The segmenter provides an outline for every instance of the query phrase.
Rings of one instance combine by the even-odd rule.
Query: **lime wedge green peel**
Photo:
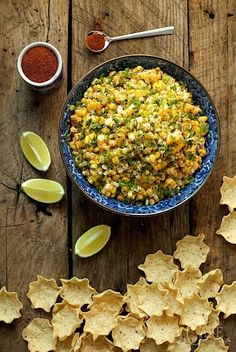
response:
[[[111,227],[107,225],[97,225],[99,226],[92,227],[81,236],[80,236],[75,245],[75,254],[83,258],[89,257],[99,252],[107,243],[110,237],[111,233]]]
[[[30,131],[26,132],[23,132],[20,139],[20,143],[22,151],[24,155],[30,164],[38,170],[43,171],[47,171],[51,163],[51,157],[47,146],[41,137],[35,133]]]
[[[51,180],[38,178],[36,179],[31,179],[22,183],[21,187],[26,194],[31,198],[37,201],[44,203],[49,203],[47,204],[55,203],[61,200],[65,193],[63,187],[57,182]]]

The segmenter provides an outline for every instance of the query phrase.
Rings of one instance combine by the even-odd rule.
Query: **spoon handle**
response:
[[[114,37],[110,37],[109,39],[110,41],[114,41],[128,39],[140,38],[145,37],[162,35],[173,34],[174,28],[174,26],[168,26],[170,27],[166,27],[150,30],[149,30],[141,32],[133,33],[125,35]]]

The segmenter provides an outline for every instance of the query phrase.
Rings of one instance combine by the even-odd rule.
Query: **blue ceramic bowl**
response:
[[[116,58],[115,58],[99,65],[86,74],[73,88],[68,96],[62,111],[60,120],[59,141],[61,153],[67,172],[71,178],[83,193],[91,200],[102,207],[113,212],[130,216],[146,216],[160,214],[172,210],[188,200],[196,194],[206,181],[211,173],[218,154],[220,134],[218,116],[214,104],[206,90],[189,72],[176,64],[158,57],[145,55],[130,55]],[[189,91],[192,92],[194,102],[199,105],[208,117],[209,129],[206,144],[207,154],[203,159],[202,166],[194,175],[193,181],[182,189],[179,193],[170,198],[165,199],[154,205],[140,206],[130,205],[119,201],[115,199],[108,198],[98,192],[98,190],[88,182],[75,165],[72,153],[66,139],[69,126],[69,119],[71,112],[68,105],[73,105],[82,98],[84,93],[90,85],[93,79],[102,75],[106,75],[113,70],[124,70],[126,67],[131,68],[140,65],[147,69],[159,66],[164,71],[175,78],[179,81],[183,81],[187,86]]]

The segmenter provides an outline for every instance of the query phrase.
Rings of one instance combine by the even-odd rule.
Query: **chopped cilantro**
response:
[[[92,123],[91,122],[90,127],[92,130],[100,131],[103,127],[103,125],[99,125],[98,123]]]
[[[186,156],[189,160],[194,161],[195,159],[195,155],[191,152],[186,152]]]
[[[208,133],[209,129],[209,125],[206,123],[202,123],[201,122],[200,127],[202,134],[204,134],[204,135]]]
[[[69,105],[69,107],[70,111],[74,111],[76,108],[76,106],[74,105]]]

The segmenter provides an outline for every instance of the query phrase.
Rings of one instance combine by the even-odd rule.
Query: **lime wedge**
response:
[[[99,226],[92,227],[81,236],[80,236],[75,245],[75,254],[83,258],[89,257],[97,253],[98,252],[105,246],[109,239],[111,234],[111,227],[107,225],[97,225]]]
[[[40,202],[44,203],[48,203],[48,204],[57,202],[61,200],[65,192],[64,191],[63,187],[57,182],[51,180],[38,178],[36,179],[31,179],[26,181],[21,184],[21,187],[26,194],[33,199]]]
[[[47,171],[51,163],[51,159],[49,151],[47,146],[41,137],[33,132],[29,131],[27,132],[23,132],[20,138],[20,143],[23,154],[32,166],[41,171]]]

